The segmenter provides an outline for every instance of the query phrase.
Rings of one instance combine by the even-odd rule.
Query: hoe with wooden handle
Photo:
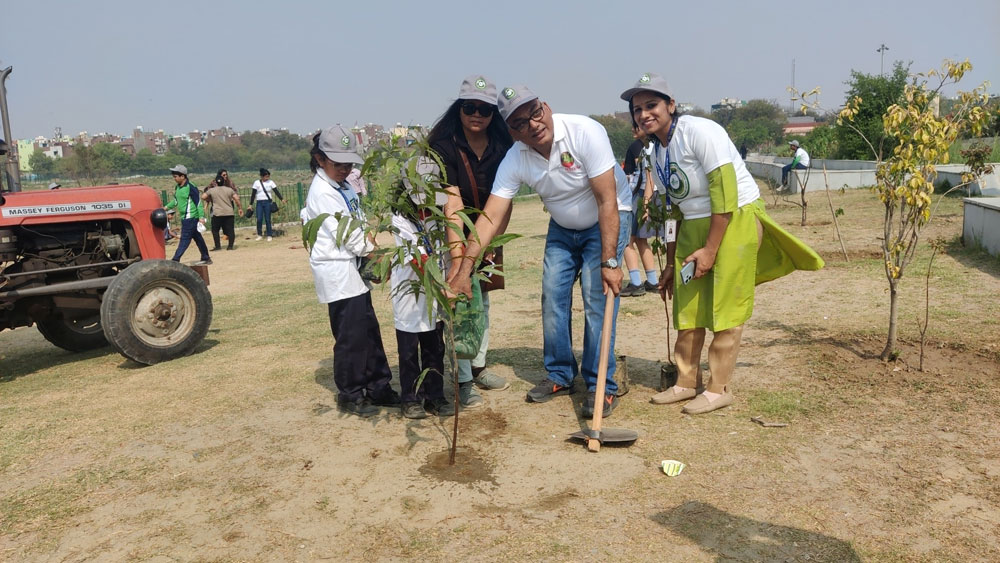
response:
[[[599,452],[602,442],[634,442],[638,437],[637,432],[625,429],[606,429],[602,431],[602,423],[611,335],[614,318],[614,306],[615,296],[610,290],[607,295],[601,334],[601,338],[597,385],[595,392],[595,405],[591,427],[589,431],[581,431],[571,434],[570,437],[585,440],[590,451]]]

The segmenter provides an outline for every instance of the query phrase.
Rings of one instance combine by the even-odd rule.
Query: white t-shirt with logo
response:
[[[631,190],[628,179],[615,159],[607,133],[603,126],[595,120],[581,115],[553,114],[553,142],[550,155],[547,159],[519,140],[510,148],[499,166],[491,193],[508,200],[515,197],[521,184],[526,184],[538,193],[555,222],[564,228],[576,230],[588,229],[598,223],[598,206],[589,180],[614,168],[618,206],[619,211],[631,211]]]
[[[727,164],[733,164],[736,174],[738,193],[738,207],[751,203],[760,197],[759,189],[727,133],[718,123],[708,119],[692,116],[682,115],[678,119],[673,136],[666,150],[660,146],[656,147],[652,174],[658,190],[666,189],[671,201],[679,206],[685,219],[705,218],[711,216],[711,205],[707,173]],[[664,169],[668,150],[670,159],[669,185],[664,185],[660,172]]]

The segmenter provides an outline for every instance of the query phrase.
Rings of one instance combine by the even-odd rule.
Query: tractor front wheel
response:
[[[128,267],[118,274],[105,293],[101,308],[101,323],[108,341],[124,356],[139,363],[150,365],[188,355],[203,339],[211,324],[213,309],[211,297],[207,286],[200,276],[189,267],[170,260],[144,260]]]

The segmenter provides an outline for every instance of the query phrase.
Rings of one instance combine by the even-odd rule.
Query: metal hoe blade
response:
[[[597,440],[601,443],[615,443],[632,442],[638,439],[638,432],[628,429],[608,428],[604,428],[597,432],[589,431],[579,431],[569,435],[570,438],[588,441],[593,438]]]

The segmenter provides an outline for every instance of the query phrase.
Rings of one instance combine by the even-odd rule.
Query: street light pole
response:
[[[883,42],[877,50],[875,51],[881,53],[880,72],[880,77],[884,75],[884,52],[890,49],[884,44]]]

